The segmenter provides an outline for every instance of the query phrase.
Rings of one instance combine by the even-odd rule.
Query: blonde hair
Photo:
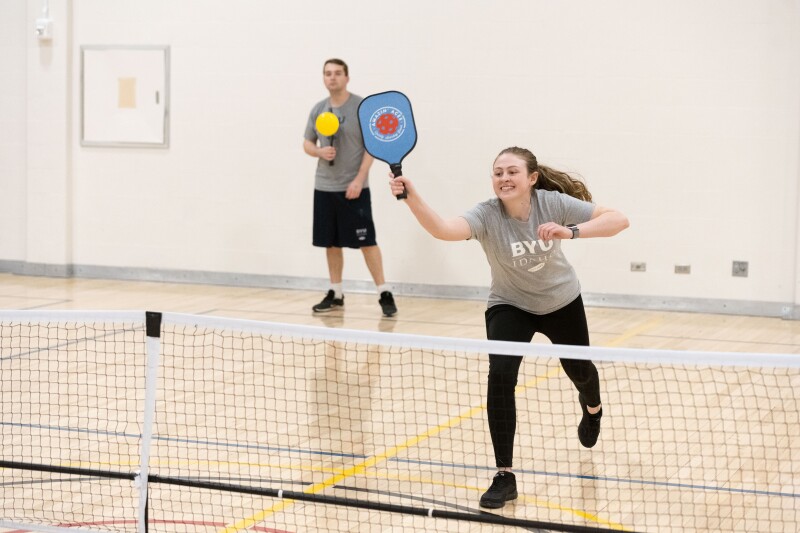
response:
[[[592,201],[592,196],[585,184],[581,180],[566,173],[543,165],[539,165],[535,156],[530,150],[518,147],[510,147],[501,151],[497,157],[507,153],[519,157],[525,161],[527,171],[529,175],[535,172],[539,172],[539,177],[536,183],[535,188],[561,192],[570,196],[586,201]]]

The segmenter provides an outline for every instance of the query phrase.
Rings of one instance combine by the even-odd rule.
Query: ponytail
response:
[[[536,188],[560,192],[584,201],[591,202],[592,196],[585,184],[580,180],[571,176],[565,172],[559,171],[543,165],[538,166],[539,177],[535,186]]]

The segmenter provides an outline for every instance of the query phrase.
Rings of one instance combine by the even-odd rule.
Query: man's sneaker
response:
[[[329,290],[326,295],[324,299],[319,303],[312,307],[313,311],[321,313],[324,312],[328,312],[338,307],[343,307],[344,303],[344,295],[340,298],[336,298],[334,290]]]
[[[503,507],[506,501],[515,500],[518,496],[515,477],[513,473],[505,471],[500,471],[494,476],[493,481],[490,487],[481,497],[480,502],[481,507],[494,509]]]
[[[397,309],[392,293],[388,291],[383,291],[380,295],[379,303],[382,309],[383,315],[387,317],[390,317],[397,313]]]
[[[596,443],[598,439],[600,431],[602,412],[602,408],[595,414],[590,414],[587,409],[587,405],[582,395],[578,395],[583,415],[578,427],[578,433],[579,439],[582,445],[587,448],[593,447]]]

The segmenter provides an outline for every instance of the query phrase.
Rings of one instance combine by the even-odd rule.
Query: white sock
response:
[[[388,286],[389,285],[383,284],[378,286],[377,287],[377,291],[379,295],[384,292],[390,290]]]
[[[331,288],[334,292],[335,294],[335,298],[341,298],[343,295],[343,285],[340,281],[340,283],[333,283],[331,284]]]

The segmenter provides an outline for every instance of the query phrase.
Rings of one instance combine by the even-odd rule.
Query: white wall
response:
[[[568,243],[566,251],[578,270],[586,292],[640,302],[665,298],[767,304],[766,309],[800,306],[800,191],[800,2],[783,0],[647,1],[448,0],[383,3],[350,0],[339,2],[188,1],[50,0],[57,31],[49,52],[31,36],[39,1],[6,0],[0,4],[1,44],[12,49],[0,62],[13,76],[11,105],[3,95],[0,123],[27,135],[27,168],[12,154],[16,136],[0,136],[1,192],[26,197],[30,213],[3,197],[1,260],[109,268],[111,272],[177,271],[300,278],[317,285],[327,276],[323,251],[311,247],[311,206],[314,161],[301,151],[302,131],[311,105],[326,95],[320,76],[323,59],[342,56],[351,66],[351,90],[362,95],[389,89],[403,90],[412,100],[420,140],[403,167],[442,214],[455,216],[492,194],[487,174],[498,150],[513,144],[530,147],[543,163],[583,174],[598,203],[619,208],[629,216],[633,227],[615,239]],[[171,49],[171,141],[168,150],[80,147],[80,45],[169,45]],[[377,162],[371,176],[376,221],[388,279],[401,285],[487,287],[489,272],[478,243],[439,243],[426,235],[387,190],[385,164]],[[346,279],[370,280],[357,251],[346,254]],[[749,278],[731,277],[732,260],[750,261]],[[630,261],[646,261],[647,273],[630,273]],[[692,275],[674,275],[674,264],[691,264]],[[23,66],[20,57],[20,40],[29,48]]]
[[[2,85],[0,92],[0,258],[9,261],[23,261],[26,253],[25,241],[26,161],[26,66],[27,60],[25,30],[28,22],[25,2],[9,2],[0,4],[0,78]]]
[[[13,269],[36,273],[67,272],[72,261],[71,236],[72,219],[71,206],[71,145],[72,111],[71,107],[72,83],[69,12],[65,3],[52,2],[51,14],[61,22],[53,41],[39,42],[33,34],[34,20],[42,15],[41,4],[32,2],[11,1],[0,4],[0,77],[2,84],[0,95],[0,258],[7,264],[15,265]]]
[[[75,114],[71,100],[74,91],[70,13],[68,2],[49,2],[49,16],[58,22],[51,41],[38,41],[32,30],[37,17],[42,16],[42,2],[28,1],[25,39],[27,50],[26,127],[26,201],[25,207],[26,233],[26,262],[45,267],[33,269],[47,274],[52,266],[69,265],[73,262],[72,231],[74,223],[82,214],[72,212],[72,188],[73,126]]]

